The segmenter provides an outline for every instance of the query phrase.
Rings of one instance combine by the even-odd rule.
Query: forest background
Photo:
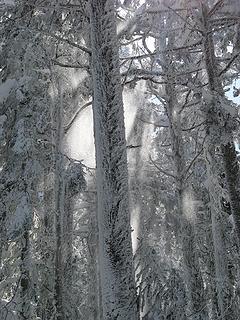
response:
[[[240,194],[239,185],[240,22],[240,0],[69,0],[0,0],[0,299],[0,319],[9,320],[188,320],[240,320]]]

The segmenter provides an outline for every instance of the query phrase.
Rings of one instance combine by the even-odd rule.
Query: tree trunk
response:
[[[97,226],[96,203],[96,195],[97,194],[93,193],[86,194],[87,202],[96,204],[88,207],[88,214],[90,218],[89,220],[90,236],[88,237],[89,261],[89,265],[88,269],[90,281],[89,286],[89,305],[91,317],[92,320],[102,320],[102,314],[100,288],[99,270],[98,253],[98,230]],[[89,182],[89,186],[95,182]],[[91,187],[88,188],[91,189]]]
[[[166,84],[166,93],[169,99],[168,102],[167,109],[170,127],[170,132],[173,158],[175,166],[176,184],[176,194],[178,201],[178,208],[181,224],[181,236],[183,259],[183,266],[185,274],[186,288],[187,297],[188,297],[189,311],[192,319],[200,320],[207,319],[207,315],[205,306],[203,282],[199,264],[195,238],[194,225],[194,219],[196,219],[195,215],[194,208],[186,208],[185,201],[190,196],[191,190],[185,185],[184,180],[185,163],[184,156],[183,143],[179,113],[176,106],[176,102],[174,98],[174,94],[175,90],[171,84]]]
[[[30,273],[29,271],[30,267],[30,263],[29,259],[30,259],[29,237],[29,231],[26,230],[23,235],[22,240],[21,247],[22,245],[21,252],[21,264],[20,268],[21,274],[20,286],[21,292],[20,291],[21,300],[21,304],[20,319],[23,320],[29,320],[31,315],[31,305],[30,301],[31,297],[30,292]]]
[[[72,266],[73,264],[73,214],[74,212],[73,199],[66,190],[65,199],[65,210],[63,218],[63,244],[62,242],[63,248],[62,252],[63,260],[63,289],[64,305],[65,315],[66,319],[72,319],[73,311],[75,306],[72,303],[72,290],[73,280],[72,276],[73,270]]]
[[[173,83],[175,69],[172,65],[173,58],[171,55],[171,49],[174,47],[175,35],[171,33],[163,35],[161,43],[159,43],[160,51],[168,51],[170,52],[161,54],[164,65],[164,71],[166,75],[165,80],[166,81],[165,94],[167,98],[166,109],[168,117],[172,152],[173,158],[176,189],[176,197],[178,205],[178,212],[180,217],[181,227],[181,241],[183,260],[184,278],[186,286],[186,291],[188,303],[188,310],[185,311],[191,315],[191,319],[198,320],[204,320],[208,318],[205,306],[204,289],[196,245],[194,225],[196,217],[195,216],[194,207],[186,208],[186,199],[191,196],[191,189],[186,185],[185,178],[186,162],[184,152],[184,145],[181,126],[181,117],[178,105],[176,89]],[[173,25],[172,20],[172,16],[166,18],[167,21],[165,27],[167,29],[171,29]]]
[[[63,109],[62,100],[61,83],[58,83],[58,92],[60,100],[56,108],[57,119],[56,142],[56,158],[55,181],[55,195],[56,199],[55,206],[55,266],[55,288],[54,293],[56,312],[56,320],[64,320],[63,294],[63,256],[62,221],[64,213],[65,191],[63,157],[61,154],[61,149],[63,138]]]
[[[232,291],[227,266],[227,254],[224,236],[224,222],[221,213],[221,202],[217,193],[218,177],[219,173],[216,169],[216,163],[215,146],[220,145],[223,155],[223,161],[225,168],[225,172],[232,213],[234,218],[235,224],[240,226],[240,199],[237,194],[239,169],[237,163],[236,154],[232,140],[232,133],[230,127],[226,133],[219,125],[219,112],[222,116],[222,111],[216,106],[218,98],[224,98],[224,94],[220,79],[217,75],[217,67],[211,30],[208,20],[208,8],[206,4],[202,2],[202,20],[204,29],[203,42],[203,48],[205,63],[209,84],[209,90],[212,95],[212,101],[205,106],[205,112],[207,124],[206,135],[207,135],[205,153],[206,151],[206,158],[209,196],[212,221],[212,228],[214,248],[216,283],[219,310],[221,319],[235,319],[232,298]],[[222,141],[223,133],[227,136],[230,141],[224,144]],[[236,228],[237,234],[240,240],[240,228]]]
[[[226,125],[227,131],[220,132],[220,142],[224,132],[228,137],[229,142],[225,143],[221,142],[221,149],[223,156],[223,161],[224,165],[228,192],[230,200],[231,210],[235,224],[235,228],[236,234],[238,238],[238,246],[240,243],[240,195],[238,191],[239,185],[239,167],[236,153],[233,141],[232,130],[228,122],[228,119],[226,119]],[[206,5],[202,3],[202,11],[203,23],[205,30],[203,42],[203,48],[205,59],[205,63],[208,76],[209,84],[209,88],[213,95],[215,93],[221,97],[224,97],[224,92],[222,86],[221,81],[217,73],[218,68],[217,67],[216,59],[214,51],[214,47],[211,30],[208,21],[207,15],[208,9]],[[219,123],[217,111],[213,103],[207,111],[207,122],[211,121],[214,125]],[[222,130],[219,126],[218,131]]]
[[[240,201],[239,186],[240,186],[239,179],[239,166],[235,148],[234,143],[231,141],[226,144],[221,146],[221,148],[223,155],[224,164],[227,187],[229,195],[230,204],[235,226],[235,231],[237,235],[239,241],[238,246],[240,250]]]
[[[125,131],[124,124],[121,81],[119,70],[118,46],[114,8],[114,0],[91,0],[91,27],[92,61],[94,101],[93,106],[97,172],[98,221],[99,235],[99,257],[103,313],[104,320],[134,320],[138,318],[137,310],[131,238],[131,233],[129,212],[128,183]]]
[[[43,264],[43,268],[40,269],[41,275],[41,279],[39,299],[39,309],[41,320],[48,320],[53,313],[54,303],[52,293],[54,290],[54,284],[52,280],[54,277],[54,252],[55,246],[53,245],[54,239],[53,215],[54,209],[53,205],[55,205],[53,198],[53,190],[49,191],[47,188],[47,176],[48,172],[46,172],[44,179],[44,194],[43,217],[42,219],[40,236],[41,240],[41,260]]]

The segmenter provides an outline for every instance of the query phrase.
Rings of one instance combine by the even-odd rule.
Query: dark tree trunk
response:
[[[31,306],[30,301],[30,275],[29,271],[30,263],[29,259],[30,257],[29,236],[29,232],[25,231],[22,237],[21,250],[21,264],[20,269],[21,273],[20,286],[21,305],[20,318],[22,320],[29,320],[31,312],[30,307]]]

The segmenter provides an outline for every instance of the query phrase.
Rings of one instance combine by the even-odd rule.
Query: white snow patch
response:
[[[227,48],[227,52],[232,54],[233,50],[233,45],[228,45]]]
[[[152,52],[154,52],[155,48],[155,38],[154,38],[150,36],[151,37],[147,37],[146,42],[148,49]]]
[[[133,254],[135,254],[137,250],[139,242],[138,237],[139,237],[140,223],[140,206],[135,204],[135,205],[131,213],[131,226],[133,230],[131,236],[132,240],[132,244]]]
[[[131,90],[125,89],[123,92],[123,99],[124,111],[125,125],[126,135],[126,139],[128,139],[130,133],[132,128],[133,122],[134,122],[137,110],[138,104],[142,102],[140,101],[141,97],[141,92],[139,89],[139,85],[138,87],[137,85],[136,90]],[[139,96],[138,94],[139,91]]]
[[[88,75],[87,71],[79,70],[72,70],[70,77],[71,81],[72,88],[74,89],[78,88],[79,84],[85,80],[85,79]]]
[[[191,192],[189,191],[188,191],[184,193],[183,198],[183,211],[188,221],[193,222],[195,219],[195,214],[194,216],[195,210],[195,204],[193,196]]]

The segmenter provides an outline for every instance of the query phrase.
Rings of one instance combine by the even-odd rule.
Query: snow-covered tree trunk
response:
[[[98,217],[99,239],[99,259],[102,297],[103,315],[104,320],[134,320],[138,319],[134,274],[129,211],[127,163],[125,134],[123,110],[121,81],[119,71],[118,44],[117,39],[114,6],[114,0],[91,0],[91,33],[92,55],[92,69],[94,101],[93,105],[96,154],[97,176]]]
[[[235,228],[236,233],[239,241],[238,245],[240,246],[240,199],[239,188],[240,184],[239,177],[239,163],[237,158],[235,146],[233,141],[230,141],[226,144],[222,144],[221,148],[223,155],[225,173],[226,177],[227,187],[229,195],[231,210],[233,216]]]
[[[131,146],[135,146],[137,147],[128,149],[128,159],[130,175],[129,184],[131,195],[130,200],[131,220],[131,224],[133,229],[132,238],[135,267],[137,266],[135,274],[140,275],[146,266],[144,263],[145,256],[141,249],[141,245],[142,241],[146,241],[146,228],[144,224],[144,218],[147,219],[149,213],[144,209],[143,196],[143,186],[145,182],[145,178],[146,172],[142,169],[144,165],[145,155],[148,154],[147,150],[143,147],[146,137],[144,133],[146,134],[146,124],[138,119],[147,118],[150,112],[142,109],[142,105],[140,105],[137,111],[137,115],[134,120],[131,131],[128,138],[128,144]],[[142,297],[140,292],[139,295],[139,310],[141,320],[149,312],[149,300],[152,298],[146,296]],[[138,286],[144,286],[144,278],[137,276],[136,282]],[[154,208],[153,210],[156,210],[156,203],[152,200]]]
[[[47,175],[46,171],[44,179],[44,195],[43,199],[44,203],[43,208],[43,215],[40,234],[41,240],[41,248],[40,253],[43,266],[40,270],[41,278],[39,300],[39,306],[41,318],[43,320],[47,320],[52,316],[54,304],[52,292],[54,291],[54,270],[53,266],[54,260],[54,251],[55,247],[53,243],[54,241],[54,228],[53,223],[54,213],[54,207],[55,203],[53,197],[53,190],[49,191],[48,188]]]
[[[216,145],[220,145],[223,155],[223,161],[225,168],[225,172],[232,213],[236,224],[238,224],[240,213],[240,199],[237,194],[238,182],[238,166],[236,163],[236,154],[232,140],[232,135],[230,130],[229,137],[224,137],[229,140],[223,144],[222,140],[222,134],[218,119],[220,111],[217,107],[217,101],[218,97],[225,98],[220,80],[217,74],[217,67],[211,30],[208,19],[208,8],[206,4],[201,1],[203,32],[203,51],[205,60],[205,64],[209,82],[208,87],[212,97],[210,102],[206,101],[205,110],[207,123],[206,134],[207,134],[205,151],[207,170],[207,183],[210,201],[209,203],[211,212],[213,240],[214,246],[215,273],[216,277],[216,288],[218,301],[219,315],[220,319],[236,319],[233,310],[232,291],[227,266],[227,254],[224,236],[224,220],[221,211],[221,201],[218,189],[218,179],[219,171],[217,170]]]
[[[174,97],[175,89],[169,82],[166,86],[166,92],[168,99],[167,109],[169,121],[171,141],[176,177],[176,194],[178,202],[178,208],[181,224],[181,237],[183,257],[183,266],[185,273],[185,278],[187,290],[186,291],[188,297],[189,309],[192,319],[205,320],[207,316],[205,310],[204,291],[202,278],[200,270],[196,245],[194,230],[194,225],[195,213],[193,207],[188,208],[187,200],[191,195],[191,190],[186,185],[184,181],[185,163],[184,156],[183,141],[180,122],[179,112],[177,109],[177,102]]]
[[[163,69],[166,75],[165,78],[166,84],[165,88],[166,104],[165,108],[168,116],[170,137],[173,161],[176,189],[177,208],[181,225],[181,234],[180,232],[183,260],[184,278],[186,286],[186,292],[188,300],[188,310],[186,310],[194,320],[203,320],[207,319],[207,315],[205,305],[203,281],[200,269],[196,244],[194,225],[196,217],[193,206],[188,205],[188,199],[191,198],[191,189],[187,184],[185,180],[186,162],[184,153],[184,144],[181,126],[181,114],[178,102],[176,89],[174,83],[174,68],[171,61],[175,58],[171,54],[171,48],[174,47],[175,35],[167,31],[165,35],[163,32],[159,45],[159,50],[166,53],[161,53],[161,60],[163,64]],[[168,30],[173,27],[173,17],[171,13],[170,16],[167,16],[165,28]]]
[[[62,203],[64,210],[61,215],[62,233],[62,266],[63,276],[62,280],[63,292],[63,299],[64,319],[70,319],[74,318],[74,311],[76,308],[73,301],[73,280],[74,274],[73,261],[74,221],[75,202],[78,197],[80,192],[84,189],[86,184],[83,171],[82,164],[78,162],[69,161],[71,163],[65,164],[64,173],[62,176],[62,184],[64,188],[62,198]],[[63,169],[63,162],[62,167]]]
[[[238,190],[240,185],[239,176],[239,166],[236,153],[235,147],[233,141],[232,131],[227,118],[226,123],[227,132],[223,131],[227,136],[223,138],[227,141],[219,141],[221,146],[221,150],[223,155],[223,161],[224,165],[228,192],[230,201],[231,209],[235,225],[235,229],[240,245],[240,195]],[[218,75],[218,70],[214,50],[214,46],[212,38],[211,27],[210,28],[207,15],[208,9],[206,5],[202,3],[202,12],[204,32],[203,41],[203,48],[205,60],[206,69],[208,77],[209,83],[209,89],[212,94],[216,94],[223,98],[224,94],[223,88],[221,82],[221,80]],[[212,123],[219,124],[219,115],[216,108],[213,104],[208,111],[208,122],[212,121]],[[220,126],[217,130],[221,130]],[[221,114],[220,116],[225,116]],[[221,136],[221,140],[223,140]]]
[[[217,320],[218,318],[219,311],[218,298],[216,288],[215,266],[215,262],[214,260],[215,256],[214,251],[214,245],[215,241],[213,241],[213,234],[212,229],[210,229],[204,234],[206,235],[207,251],[208,256],[206,256],[207,279],[207,287],[206,292],[208,292],[210,299],[209,309],[209,313],[210,319]],[[206,211],[207,220],[205,225],[208,226],[212,226],[212,216],[210,208]]]
[[[63,287],[64,307],[66,319],[71,318],[73,313],[74,307],[71,303],[72,301],[72,287],[73,283],[72,278],[73,268],[72,270],[73,254],[73,215],[74,211],[73,200],[66,191],[65,198],[65,207],[64,205],[65,210],[63,218],[63,244],[62,242],[63,248],[62,258],[63,260]]]
[[[213,152],[211,142],[206,141],[206,155],[207,173],[208,183],[207,181],[209,196],[209,205],[211,213],[211,222],[213,239],[214,253],[215,277],[217,297],[217,305],[218,315],[222,320],[229,319],[234,319],[234,315],[231,308],[232,304],[232,298],[231,294],[232,290],[230,284],[227,266],[227,257],[226,246],[224,236],[224,225],[223,220],[220,213],[221,209],[221,204],[218,196],[218,192],[216,192],[217,184],[218,183],[214,172],[214,164],[212,156]]]
[[[88,209],[88,214],[90,218],[89,224],[90,234],[88,238],[89,258],[89,268],[88,266],[90,278],[89,291],[89,305],[93,320],[102,320],[101,300],[100,287],[99,271],[98,246],[98,229],[97,225],[96,204],[96,193],[91,192],[86,195],[88,203],[94,203],[95,205],[90,206]],[[89,190],[91,185],[93,185],[93,180],[88,182]]]
[[[62,92],[61,83],[57,79],[58,85],[58,90],[59,100],[56,106],[56,122],[56,157],[55,180],[55,220],[55,284],[55,288],[54,292],[56,312],[56,320],[64,320],[63,294],[63,234],[62,221],[64,213],[65,195],[64,167],[63,161],[63,157],[61,153],[62,144],[63,138],[63,115]]]

